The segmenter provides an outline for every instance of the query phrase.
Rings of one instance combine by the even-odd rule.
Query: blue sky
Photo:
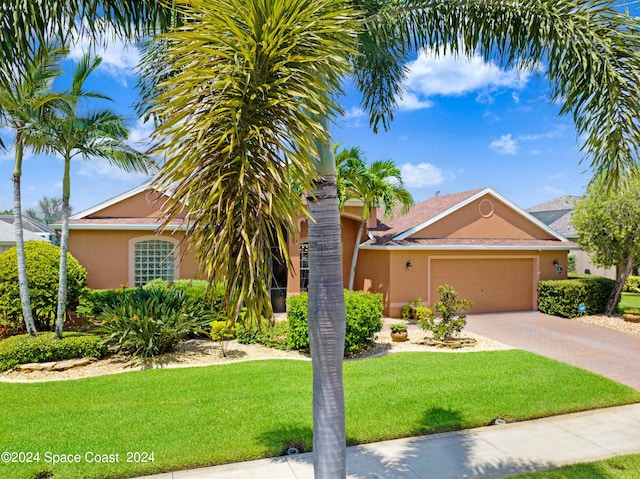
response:
[[[345,96],[341,99],[345,114],[333,128],[333,138],[345,147],[360,146],[367,160],[392,159],[402,168],[406,185],[417,201],[428,199],[438,192],[445,194],[490,186],[523,208],[563,195],[580,195],[591,178],[587,160],[581,165],[582,153],[571,118],[557,116],[560,106],[549,102],[549,85],[545,78],[529,72],[505,71],[475,55],[470,61],[436,57],[424,51],[412,62],[407,89],[389,131],[374,134],[368,124],[368,119],[359,106],[359,95],[348,79],[345,85]],[[130,122],[132,143],[141,146],[153,128],[136,118],[133,106],[137,100],[135,69],[138,58],[137,49],[113,42],[99,53],[103,58],[103,64],[90,80],[90,87],[110,96],[116,101],[104,104],[128,116]],[[77,159],[71,165],[71,203],[75,213],[137,186],[146,180],[145,176],[128,174],[99,159],[84,161]],[[33,207],[42,196],[61,196],[62,160],[29,154],[24,161],[22,183],[23,208]],[[0,210],[12,208],[12,190],[13,150],[0,153]],[[70,60],[77,60],[88,47],[88,43],[81,41],[71,51]],[[12,141],[11,131],[0,129],[4,141]]]

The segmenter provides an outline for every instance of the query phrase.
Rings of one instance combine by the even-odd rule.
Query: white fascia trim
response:
[[[152,180],[150,180],[137,187],[102,202],[92,207],[72,215],[69,219],[82,219],[96,212],[113,205],[124,200],[142,192],[151,187]]]
[[[436,216],[405,232],[393,238],[396,241],[404,240],[415,233],[436,222],[467,205],[484,195],[489,194],[509,207],[519,214],[545,231],[560,241],[565,242],[569,242],[566,238],[560,235],[545,224],[491,188],[486,188],[475,194]]]
[[[92,224],[79,224],[77,225],[69,225],[69,230],[123,230],[154,231],[159,229],[161,225],[120,224],[104,224],[100,225]],[[169,225],[163,230],[168,231],[180,231],[187,230],[189,226],[183,225]]]
[[[361,245],[359,249],[376,250],[407,250],[442,251],[459,250],[476,251],[540,251],[547,250],[551,251],[556,250],[578,250],[579,246],[572,246],[566,245],[548,246],[511,246],[489,245]]]

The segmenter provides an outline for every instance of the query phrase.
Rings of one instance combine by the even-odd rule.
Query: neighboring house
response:
[[[13,223],[14,219],[12,215],[0,215],[0,253],[9,249],[15,245],[15,229]],[[51,242],[48,235],[40,234],[31,230],[33,226],[30,221],[25,221],[25,217],[23,217],[23,238],[25,242],[30,240],[47,241]],[[42,225],[37,222],[36,223],[44,228],[47,226]],[[55,238],[55,234],[52,229],[51,231]]]
[[[566,277],[567,254],[575,245],[491,189],[485,189],[433,198],[414,206],[408,214],[383,222],[377,221],[375,207],[367,224],[369,231],[362,237],[354,288],[383,293],[386,314],[399,317],[401,305],[419,297],[432,306],[438,299],[437,286],[446,283],[452,284],[462,297],[474,302],[473,312],[523,310],[537,309],[537,280]],[[163,215],[162,208],[168,196],[154,191],[146,184],[72,216],[69,223],[70,233],[69,250],[87,270],[89,287],[108,288],[139,285],[157,277],[173,279],[198,277],[193,253],[180,250],[186,226],[180,217],[174,221],[168,231],[160,236],[156,232]],[[292,267],[288,269],[283,265],[274,264],[274,279],[271,289],[275,309],[282,309],[282,298],[307,290],[309,275],[309,265],[306,217],[298,219],[298,238],[288,238]],[[352,200],[341,214],[342,231],[343,277],[346,285],[363,206]]]
[[[59,245],[59,237],[56,235],[55,230],[45,224],[38,221],[23,214],[22,219],[23,227],[23,231],[32,233],[38,236],[48,242],[55,245]],[[0,215],[0,221],[7,223],[13,227],[14,219],[13,215]]]
[[[578,240],[578,234],[575,228],[571,222],[571,216],[575,203],[582,197],[578,196],[562,196],[546,202],[539,204],[527,209],[528,212],[557,232],[568,239],[577,242]],[[615,268],[605,268],[594,265],[588,254],[579,249],[574,252],[576,259],[576,273],[587,273],[615,279]]]

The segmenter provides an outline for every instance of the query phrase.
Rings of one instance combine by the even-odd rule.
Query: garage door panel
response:
[[[444,284],[451,284],[459,294],[461,299],[466,299],[472,301],[474,305],[470,312],[488,312],[529,310],[533,309],[533,270],[534,262],[532,258],[450,259],[431,259],[429,271],[429,284],[430,300],[433,305],[440,298],[437,290],[438,286]]]

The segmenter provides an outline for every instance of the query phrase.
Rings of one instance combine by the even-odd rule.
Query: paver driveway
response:
[[[468,315],[465,330],[499,341],[508,345],[554,359],[591,371],[640,390],[640,336],[635,335],[568,319],[555,317],[532,311],[530,312],[499,313]]]

